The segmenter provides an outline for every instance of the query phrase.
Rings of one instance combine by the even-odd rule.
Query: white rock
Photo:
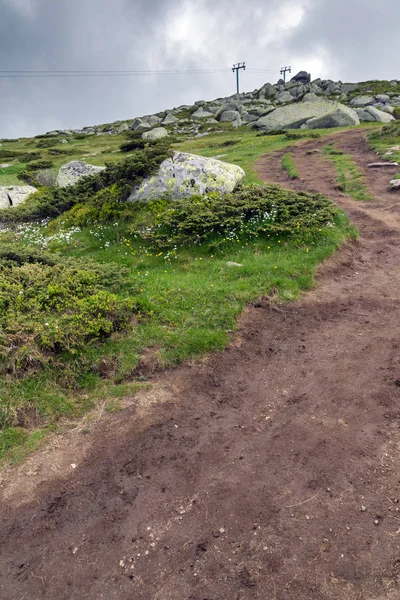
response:
[[[0,186],[0,209],[6,209],[11,208],[23,203],[31,194],[38,190],[32,186]]]
[[[390,181],[390,185],[391,189],[395,190],[396,189],[400,189],[400,179],[394,179]]]
[[[163,127],[158,127],[151,130],[152,131],[147,131],[142,134],[142,138],[145,140],[150,141],[155,141],[159,139],[161,139],[168,136],[169,134],[167,130]]]
[[[137,201],[148,201],[165,196],[175,199],[185,198],[195,195],[216,191],[224,193],[231,192],[245,176],[244,170],[238,166],[222,162],[218,160],[181,152],[175,152],[172,158],[165,160],[160,166],[159,172],[154,176],[147,179],[138,187],[133,190],[128,200],[132,202]]]
[[[86,176],[92,175],[103,171],[105,167],[96,166],[88,164],[84,162],[78,161],[72,161],[64,165],[60,169],[56,181],[56,185],[60,187],[67,187],[75,184],[81,179]]]

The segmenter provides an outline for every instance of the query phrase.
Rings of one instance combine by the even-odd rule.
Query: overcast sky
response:
[[[228,69],[224,73],[162,74],[116,77],[20,78],[0,77],[0,137],[30,136],[57,128],[74,128],[140,116],[198,100],[230,95],[235,92],[235,78],[230,69],[234,62],[246,61],[248,70],[241,75],[241,91],[251,91],[262,86],[266,81],[277,82],[281,66],[291,65],[293,72],[309,70],[313,77],[358,81],[370,79],[400,79],[399,53],[400,0],[247,0],[92,0],[0,0],[0,71],[43,70],[197,70]],[[251,72],[251,68],[267,72]]]

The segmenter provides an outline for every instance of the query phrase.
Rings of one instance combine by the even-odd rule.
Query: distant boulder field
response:
[[[47,132],[47,136],[79,134],[92,135],[114,135],[130,130],[143,135],[144,140],[151,140],[172,134],[193,136],[205,134],[201,131],[205,124],[231,123],[233,128],[248,127],[263,130],[285,128],[295,129],[302,128],[328,128],[349,125],[356,125],[360,122],[375,122],[386,123],[394,120],[395,116],[400,115],[400,82],[396,80],[384,82],[347,83],[319,79],[311,80],[311,75],[305,71],[301,71],[286,83],[282,79],[275,84],[267,83],[254,91],[208,101],[200,100],[191,105],[185,105],[125,121],[120,121],[110,124],[86,127],[80,130],[58,130]],[[374,93],[374,87],[380,91]],[[312,97],[313,106],[309,105]],[[315,95],[320,102],[315,101]]]

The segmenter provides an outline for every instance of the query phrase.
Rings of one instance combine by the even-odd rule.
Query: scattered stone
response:
[[[147,201],[166,196],[173,199],[186,198],[194,195],[203,194],[213,191],[218,191],[224,193],[232,192],[236,185],[242,181],[245,175],[244,171],[240,167],[217,160],[180,152],[175,152],[172,158],[166,159],[160,166],[158,174],[145,180],[141,185],[133,190],[128,200],[132,202],[137,201]]]
[[[141,137],[145,140],[151,141],[155,141],[163,138],[168,136],[169,134],[167,130],[163,127],[159,127],[151,130],[152,131],[144,132]]]
[[[392,190],[395,190],[400,189],[400,179],[394,179],[390,181],[390,186]]]
[[[279,94],[276,99],[276,102],[280,104],[285,103],[289,103],[294,101],[294,96],[293,98],[292,94],[287,91],[284,91]]]
[[[25,202],[28,197],[32,194],[38,190],[32,186],[0,186],[0,209],[7,209],[15,207]]]
[[[162,122],[163,125],[173,125],[179,122],[179,119],[175,117],[175,116],[171,114],[167,114],[163,121]]]
[[[243,267],[243,264],[236,263],[236,262],[229,261],[225,264],[229,267]]]
[[[349,104],[352,106],[359,107],[363,107],[368,105],[372,105],[374,102],[374,97],[370,96],[359,96],[352,99]]]
[[[368,168],[390,168],[399,166],[399,163],[395,162],[384,162],[380,163],[376,162],[378,163],[372,163],[368,165]]]
[[[118,128],[117,133],[120,134],[130,129],[127,123],[125,122],[121,124],[120,125]]]
[[[213,118],[214,116],[214,114],[208,111],[206,111],[201,108],[200,109],[193,113],[192,116],[192,117],[196,119],[200,119]]]
[[[240,120],[240,114],[238,111],[232,110],[227,110],[222,113],[220,117],[220,121],[223,122],[232,122]]]
[[[56,185],[60,187],[67,187],[75,184],[84,177],[98,173],[104,170],[105,167],[96,166],[88,164],[84,162],[78,161],[74,161],[62,166],[59,171],[57,176]]]

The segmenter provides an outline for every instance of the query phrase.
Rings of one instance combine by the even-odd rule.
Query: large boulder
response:
[[[280,92],[276,99],[276,102],[280,104],[293,102],[294,101],[294,97],[292,95],[289,91]]]
[[[257,121],[256,126],[260,129],[266,131],[271,131],[281,129],[293,129],[308,128],[312,129],[321,128],[327,128],[358,125],[360,121],[356,111],[338,102],[323,99],[313,94],[307,94],[301,102],[280,107]]]
[[[311,75],[305,71],[301,71],[291,79],[291,82],[297,82],[306,83],[306,84],[311,82]]]
[[[396,119],[389,113],[382,111],[375,107],[371,106],[367,106],[356,110],[361,121],[374,122],[388,123]]]
[[[184,198],[213,191],[230,192],[241,182],[245,175],[244,171],[238,166],[226,163],[218,160],[176,151],[172,157],[162,162],[158,174],[145,180],[142,184],[133,190],[128,200],[132,202],[137,201],[149,201],[163,196],[167,196],[176,199]]]
[[[33,193],[38,190],[32,186],[0,186],[0,209],[6,209],[10,208],[15,207],[22,203]]]
[[[139,133],[149,129],[151,128],[151,126],[147,119],[136,118],[132,123],[130,127],[130,129]]]
[[[67,187],[75,184],[84,177],[96,174],[104,170],[105,167],[96,166],[88,164],[84,162],[78,161],[73,161],[68,163],[60,168],[57,176],[56,185],[60,187]]]
[[[201,108],[200,107],[197,111],[192,114],[192,117],[196,119],[201,119],[212,118],[214,117],[214,113],[212,113]]]
[[[226,110],[221,114],[220,119],[221,122],[232,122],[240,120],[240,114],[238,111],[232,110]]]
[[[164,125],[174,125],[179,122],[179,119],[172,114],[168,113],[170,114],[167,114],[162,123]]]
[[[363,107],[368,105],[372,105],[375,101],[374,97],[365,95],[363,96],[358,96],[352,99],[349,104],[352,106],[357,107]]]
[[[158,127],[151,130],[152,131],[147,131],[142,134],[142,139],[149,141],[155,141],[163,138],[168,136],[169,134],[167,130],[163,127]]]

